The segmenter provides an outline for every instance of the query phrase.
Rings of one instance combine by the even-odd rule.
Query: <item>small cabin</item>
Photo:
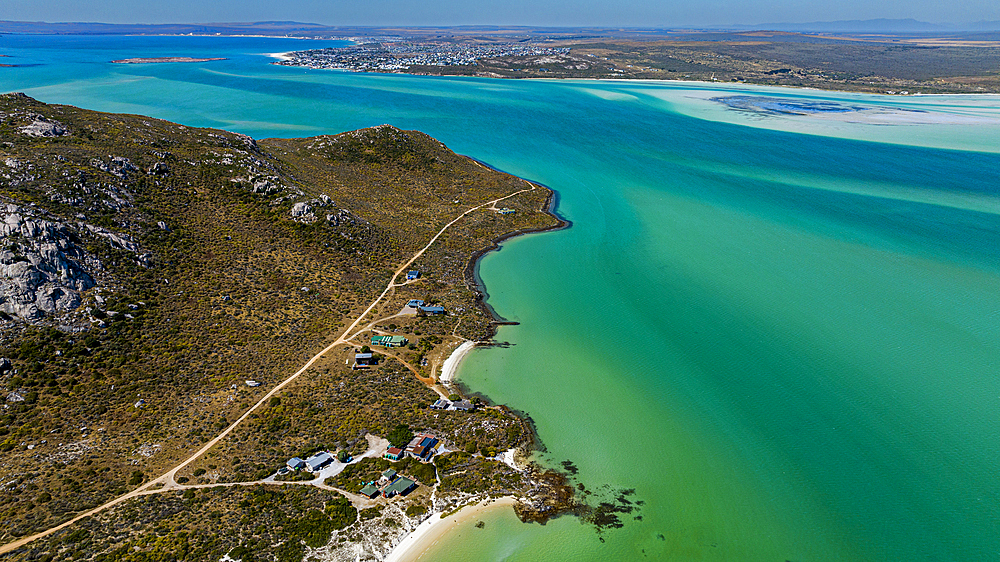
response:
[[[473,411],[475,408],[474,404],[467,400],[462,400],[458,401],[451,402],[451,408],[455,410],[464,411]]]
[[[397,476],[397,472],[392,469],[388,469],[382,473],[379,482],[383,484],[388,484],[394,481]]]
[[[404,456],[404,452],[402,449],[395,447],[390,447],[383,456],[388,460],[394,461],[398,461]]]
[[[372,353],[356,353],[354,360],[353,369],[360,369],[369,367],[376,364]]]
[[[420,275],[419,271],[415,270],[411,270],[407,272],[406,277],[407,280],[414,280],[418,279]]]
[[[415,481],[405,477],[401,477],[396,480],[384,490],[384,493],[387,498],[391,498],[397,495],[404,496],[417,487]]]
[[[385,335],[383,336],[373,336],[371,339],[371,345],[376,345],[389,348],[394,347],[402,347],[408,344],[408,339],[402,336],[389,336]]]
[[[360,493],[368,498],[373,499],[378,496],[380,492],[378,488],[370,484],[369,484],[361,489]]]
[[[286,466],[290,469],[295,470],[303,469],[306,465],[305,461],[304,461],[298,457],[293,457],[286,462]]]
[[[329,453],[323,452],[312,456],[305,460],[306,468],[309,472],[316,472],[329,464],[333,461],[333,457]]]

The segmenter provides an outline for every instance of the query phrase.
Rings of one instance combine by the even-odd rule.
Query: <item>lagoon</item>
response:
[[[642,505],[617,528],[602,534],[568,516],[541,526],[520,524],[508,510],[485,515],[483,528],[461,529],[424,558],[436,560],[982,560],[1000,557],[1000,322],[1000,96],[880,96],[718,84],[605,81],[520,81],[357,74],[272,66],[267,53],[330,46],[330,42],[258,38],[5,36],[0,51],[22,67],[0,69],[0,89],[97,110],[146,114],[195,126],[220,127],[260,137],[312,136],[386,123],[427,132],[457,151],[557,190],[558,212],[574,224],[567,230],[513,239],[481,261],[480,272],[496,311],[521,325],[503,327],[497,337],[513,346],[473,351],[459,367],[458,379],[471,390],[531,415],[546,449],[538,458],[553,467],[568,459],[580,470],[576,478],[598,497],[626,487]],[[225,57],[229,60],[182,64],[114,65],[112,59],[163,56]],[[833,104],[858,110],[787,111]]]

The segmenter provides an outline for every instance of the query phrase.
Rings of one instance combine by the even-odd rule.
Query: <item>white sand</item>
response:
[[[465,341],[459,347],[454,350],[444,363],[439,378],[439,382],[450,385],[453,381],[459,365],[462,359],[476,346],[476,342],[470,341]]]
[[[420,559],[427,550],[438,543],[444,535],[459,525],[476,518],[486,511],[514,505],[515,501],[512,495],[493,500],[485,500],[477,504],[464,507],[456,513],[442,519],[439,513],[434,513],[398,544],[393,549],[383,562],[414,562]]]
[[[283,53],[268,53],[267,56],[271,57],[276,58],[283,61],[290,60],[291,60],[291,57],[289,56],[289,52],[285,52]]]

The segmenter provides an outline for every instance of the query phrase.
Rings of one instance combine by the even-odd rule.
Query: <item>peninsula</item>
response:
[[[456,154],[425,134],[384,126],[313,138],[257,140],[227,131],[193,128],[140,116],[107,114],[39,102],[21,94],[4,94],[0,100],[0,381],[7,390],[0,428],[0,552],[10,560],[113,560],[137,550],[153,558],[299,560],[321,549],[328,560],[382,557],[421,521],[496,497],[507,497],[524,521],[540,521],[571,510],[602,526],[615,526],[613,500],[588,509],[569,476],[533,465],[525,457],[535,444],[531,424],[504,407],[465,398],[441,376],[441,367],[456,348],[490,340],[496,325],[469,276],[471,258],[511,234],[557,228],[563,223],[549,212],[552,191]]]

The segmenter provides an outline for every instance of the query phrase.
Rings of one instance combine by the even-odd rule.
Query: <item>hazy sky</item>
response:
[[[1000,20],[1000,0],[612,0],[471,0],[91,0],[0,0],[0,19],[27,21],[82,21],[120,23],[186,23],[287,20],[337,25],[451,25],[472,24],[666,27],[680,25],[720,25],[886,18],[910,18],[938,23],[970,22],[984,20]]]

